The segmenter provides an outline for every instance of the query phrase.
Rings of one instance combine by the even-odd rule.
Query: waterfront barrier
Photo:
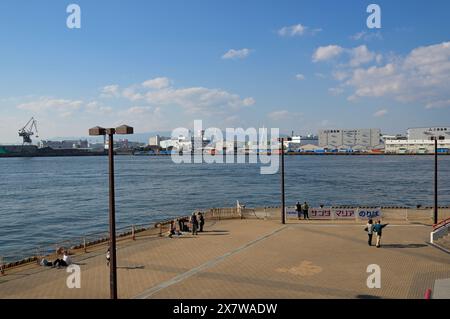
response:
[[[88,234],[68,240],[64,240],[51,244],[43,244],[30,251],[25,251],[19,255],[9,256],[0,256],[0,273],[4,274],[8,269],[32,263],[39,263],[43,258],[52,259],[57,256],[57,251],[61,249],[66,249],[71,254],[88,253],[109,241],[109,232],[104,232]],[[318,207],[313,209],[347,210],[356,212],[380,210],[380,217],[386,220],[418,222],[429,222],[432,226],[433,214],[433,207],[425,207],[387,206],[375,207],[342,205],[343,206]],[[280,218],[281,207],[270,206],[251,208],[239,205],[235,207],[213,208],[201,211],[207,221],[230,219],[271,219],[275,220]],[[145,236],[161,237],[170,231],[170,221],[181,218],[189,220],[190,215],[185,215],[164,220],[159,222],[155,222],[144,224],[136,224],[120,227],[116,229],[118,241],[127,240],[135,240]],[[450,218],[450,206],[439,207],[439,217],[441,220]],[[343,218],[352,221],[361,221],[368,217],[360,218],[357,213]],[[289,206],[286,211],[295,211],[295,207]],[[288,219],[298,217],[287,214]]]

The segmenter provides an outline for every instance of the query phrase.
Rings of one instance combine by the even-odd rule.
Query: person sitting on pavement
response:
[[[68,267],[71,263],[72,265],[72,261],[67,251],[68,250],[65,250],[62,259],[56,259],[53,263],[53,267],[59,267],[57,268],[64,267]]]

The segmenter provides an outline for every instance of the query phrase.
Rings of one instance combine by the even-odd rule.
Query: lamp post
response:
[[[434,165],[434,224],[438,224],[438,141],[437,137],[434,137]]]
[[[123,125],[116,128],[108,128],[106,129],[99,126],[89,129],[89,135],[94,136],[104,136],[108,135],[109,139],[108,141],[109,173],[109,218],[110,248],[110,299],[117,299],[117,274],[116,251],[116,238],[115,215],[115,198],[114,175],[114,151],[113,134],[133,134],[133,128],[129,126]]]
[[[281,200],[282,204],[281,219],[282,224],[285,224],[285,177],[284,158],[284,138],[281,138]]]

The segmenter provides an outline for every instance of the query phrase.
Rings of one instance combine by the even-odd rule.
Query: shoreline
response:
[[[306,152],[298,153],[288,152],[284,154],[287,156],[434,156],[434,153],[407,153],[403,154],[385,153],[335,153],[330,152],[328,153],[320,153]],[[45,157],[79,157],[108,156],[108,153],[98,152],[94,152],[90,153],[68,154],[0,154],[0,158],[22,158]],[[157,157],[169,157],[173,154],[154,154],[136,155],[129,153],[125,153],[115,152],[115,156]],[[256,154],[230,154],[228,155],[241,156],[248,156],[252,155],[256,156],[265,155],[270,155],[266,153],[260,153]],[[214,157],[227,156],[224,154],[202,154],[207,155]],[[438,156],[449,156],[450,153],[439,153]],[[202,155],[200,154],[192,154],[192,156],[197,155]],[[271,154],[276,155],[278,154]]]

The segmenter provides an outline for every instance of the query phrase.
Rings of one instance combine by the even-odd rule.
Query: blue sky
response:
[[[196,0],[186,1],[6,1],[0,2],[0,105],[2,112],[0,120],[0,143],[18,141],[17,129],[33,116],[38,120],[41,137],[85,135],[89,127],[97,125],[110,126],[126,123],[134,126],[137,132],[168,131],[180,126],[191,127],[194,119],[202,119],[206,127],[279,127],[282,132],[313,133],[322,128],[377,127],[388,133],[402,133],[410,126],[450,125],[450,23],[447,18],[450,8],[449,1],[372,1],[381,7],[381,29],[368,29],[366,25],[368,1],[231,1]],[[81,29],[68,29],[66,8],[72,2],[81,7]]]

